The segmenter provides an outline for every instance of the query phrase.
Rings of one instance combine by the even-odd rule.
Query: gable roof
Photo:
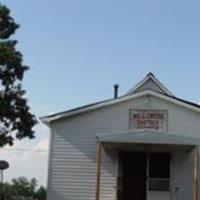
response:
[[[150,72],[151,73],[148,73],[144,79],[143,79],[132,88],[130,89],[126,95],[128,95],[145,90],[153,90],[170,96],[174,96],[160,81],[156,78],[154,74]]]
[[[42,122],[48,125],[49,124],[52,122],[65,118],[66,118],[94,110],[101,108],[130,100],[144,96],[153,96],[167,101],[183,107],[200,113],[200,105],[181,99],[174,96],[169,95],[157,92],[158,91],[148,90],[150,89],[128,95],[122,96],[116,99],[111,99],[91,104],[73,109],[66,111],[58,113],[51,115],[45,116],[41,118]]]

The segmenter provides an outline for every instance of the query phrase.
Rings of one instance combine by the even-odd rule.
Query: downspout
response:
[[[101,153],[102,147],[101,142],[97,141],[97,145],[96,156],[96,198],[94,199],[99,200],[100,200],[100,186],[101,170]]]

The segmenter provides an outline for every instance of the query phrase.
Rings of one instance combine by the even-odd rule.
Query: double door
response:
[[[120,200],[149,200],[148,196],[151,192],[160,194],[164,193],[169,192],[170,188],[170,154],[166,153],[150,153],[148,154],[144,152],[123,152],[120,157],[121,169],[120,187],[121,187],[118,198]]]

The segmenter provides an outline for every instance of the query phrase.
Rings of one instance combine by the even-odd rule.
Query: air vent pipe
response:
[[[119,86],[120,85],[116,84],[112,87],[114,87],[114,97],[115,99],[118,98],[118,92]]]

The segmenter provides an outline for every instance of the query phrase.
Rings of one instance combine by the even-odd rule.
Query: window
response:
[[[170,189],[170,154],[164,153],[153,153],[149,155],[149,174],[148,185],[149,191],[169,191]]]

